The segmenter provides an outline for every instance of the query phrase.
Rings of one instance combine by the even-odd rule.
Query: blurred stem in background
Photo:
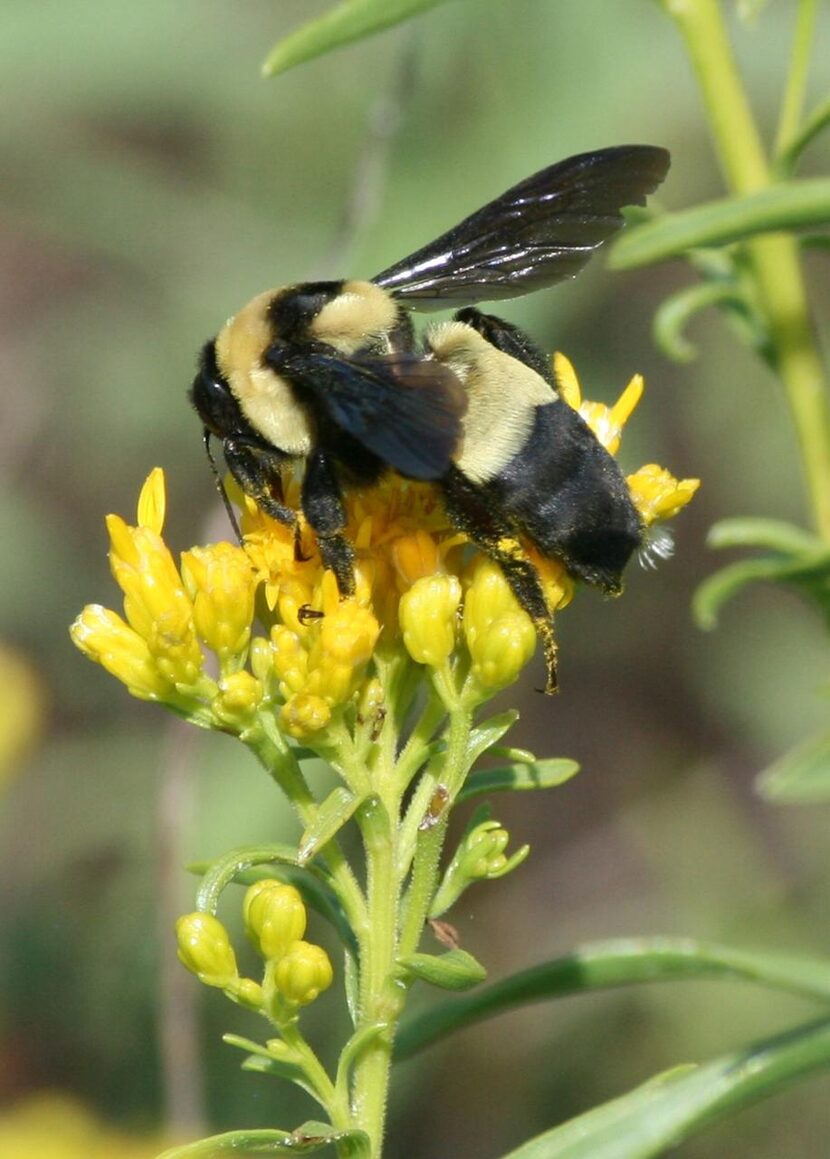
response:
[[[750,238],[745,243],[758,301],[768,329],[768,359],[782,381],[798,436],[816,530],[823,540],[830,540],[830,416],[825,375],[809,315],[796,238],[786,233]],[[768,187],[776,181],[775,169],[768,160],[735,61],[719,0],[659,0],[666,13],[675,21],[683,37],[702,92],[717,153],[729,190],[736,195],[745,195]],[[817,0],[799,0],[792,62],[782,107],[775,152],[783,155],[798,133],[815,24]]]

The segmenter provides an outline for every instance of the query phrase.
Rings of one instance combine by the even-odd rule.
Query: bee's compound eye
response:
[[[204,360],[194,379],[190,393],[190,399],[206,428],[218,438],[223,439],[239,427],[239,408],[228,384],[208,361]]]

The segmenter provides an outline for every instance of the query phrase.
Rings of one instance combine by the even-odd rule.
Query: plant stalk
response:
[[[769,235],[746,242],[760,304],[768,325],[775,367],[781,378],[798,437],[815,526],[822,539],[830,540],[830,415],[824,371],[811,324],[796,241],[787,235]],[[774,181],[737,67],[718,0],[661,0],[665,10],[675,21],[683,37],[700,86],[720,162],[730,191],[743,194],[767,187]],[[790,104],[800,103],[798,76],[789,91],[793,93]],[[787,111],[787,132],[792,132],[792,112]],[[803,69],[803,51],[797,56],[799,76]]]

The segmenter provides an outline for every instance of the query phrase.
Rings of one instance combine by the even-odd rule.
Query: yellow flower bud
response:
[[[255,577],[251,564],[245,552],[237,546],[225,542],[207,547],[196,547],[182,554],[182,578],[192,601],[194,622],[199,636],[217,655],[223,666],[234,660],[242,664],[249,641],[254,609]]]
[[[251,1010],[258,1011],[262,1009],[264,1002],[263,988],[260,984],[249,978],[241,978],[236,984],[229,987],[238,1003]]]
[[[173,691],[171,685],[160,673],[146,641],[140,636],[114,612],[99,605],[87,605],[71,626],[70,634],[75,645],[91,659],[99,663],[110,673],[125,684],[132,695],[145,700],[166,700]]]
[[[224,988],[239,979],[235,956],[226,929],[216,917],[208,913],[196,912],[180,917],[176,923],[176,933],[178,945],[178,956],[182,963],[206,985]]]
[[[241,670],[230,675],[219,681],[218,692],[211,705],[214,716],[222,725],[242,727],[248,724],[262,701],[262,685],[252,674],[245,670]]]
[[[536,643],[535,629],[527,614],[521,611],[511,614],[507,614],[492,622],[486,632],[477,636],[473,642],[468,644],[473,661],[471,674],[482,687],[489,689],[500,689],[512,683],[533,656]]]
[[[433,574],[417,580],[414,584],[400,599],[399,616],[405,646],[411,657],[418,663],[438,667],[447,660],[455,645],[456,617],[461,598],[461,584],[456,576]]]
[[[319,946],[303,941],[296,941],[277,964],[274,977],[277,989],[283,999],[288,1003],[299,1006],[306,1005],[315,1000],[321,992],[329,987],[333,979],[333,972],[330,960],[324,950]]]
[[[300,693],[290,698],[280,711],[280,725],[291,736],[297,739],[303,739],[325,728],[331,719],[331,711],[329,705],[318,696],[306,693]]]
[[[264,879],[255,883],[247,890],[243,904],[243,912],[246,930],[254,946],[265,959],[274,960],[281,959],[290,946],[301,939],[305,931],[307,918],[306,910],[301,895],[294,887],[272,879]]]
[[[512,682],[534,654],[536,639],[535,629],[527,614],[520,608],[502,572],[491,560],[481,557],[476,562],[471,583],[465,599],[463,622],[466,641],[473,662],[471,670],[472,677],[484,688],[495,689],[503,687]]]
[[[129,527],[115,514],[106,518],[111,541],[110,561],[113,575],[124,593],[124,612],[129,625],[146,641],[161,674],[174,685],[194,686],[203,670],[203,658],[196,637],[192,606],[170,553],[160,536],[149,527]]]

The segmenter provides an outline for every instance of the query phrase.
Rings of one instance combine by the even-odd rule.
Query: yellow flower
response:
[[[700,480],[692,478],[680,480],[675,479],[668,471],[655,464],[649,464],[642,467],[634,474],[627,477],[627,481],[634,503],[641,515],[645,524],[649,525],[655,521],[672,518],[690,502],[700,485]]]
[[[334,575],[324,570],[314,536],[300,513],[297,531],[270,518],[231,482],[228,489],[240,507],[244,546],[223,543],[184,552],[180,572],[161,537],[165,507],[164,476],[157,468],[142,488],[136,527],[113,515],[109,517],[112,571],[124,593],[124,619],[96,604],[85,609],[71,630],[75,644],[124,682],[136,696],[163,701],[201,723],[255,738],[273,719],[286,735],[327,747],[335,728],[362,726],[372,717],[369,733],[382,726],[382,710],[363,711],[369,697],[386,711],[390,689],[383,684],[388,660],[404,654],[459,681],[459,694],[469,671],[471,699],[479,700],[514,680],[535,651],[535,630],[497,565],[476,550],[447,517],[439,486],[402,479],[390,470],[376,486],[345,489],[346,535],[355,551],[355,593],[341,600]],[[642,377],[635,375],[612,407],[585,401],[574,367],[559,353],[553,365],[561,397],[581,413],[610,453],[616,453],[623,427],[642,396]],[[676,514],[693,496],[698,480],[679,480],[651,464],[628,477],[629,490],[646,526]],[[500,548],[530,561],[539,575],[549,612],[564,610],[574,596],[575,583],[560,560],[543,558],[533,544],[510,534]],[[300,512],[303,465],[283,470],[282,495],[287,506]],[[219,681],[207,677],[202,647],[218,657]],[[543,641],[549,667],[555,652],[555,642],[549,632]],[[262,625],[252,640],[255,607]],[[652,557],[666,553],[652,538]]]
[[[70,629],[71,638],[78,648],[125,684],[132,695],[145,700],[167,700],[173,691],[170,681],[162,676],[145,640],[114,612],[99,605],[88,605],[75,620]]]
[[[638,374],[633,376],[615,404],[611,408],[601,403],[583,400],[580,384],[573,366],[564,354],[557,352],[553,357],[554,376],[563,399],[584,418],[601,444],[613,455],[619,448],[621,432],[640,400],[644,389],[643,377]]]

